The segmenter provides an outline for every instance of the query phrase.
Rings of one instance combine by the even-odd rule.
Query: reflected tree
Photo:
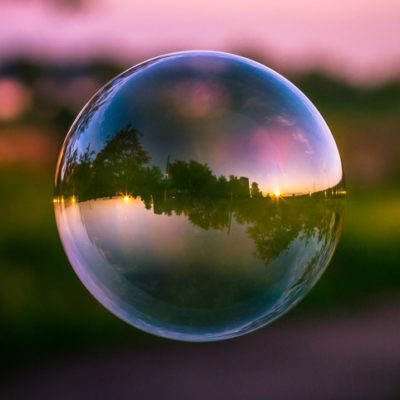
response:
[[[261,190],[260,190],[257,182],[253,182],[251,186],[250,193],[252,198],[258,198],[263,197],[262,194]]]

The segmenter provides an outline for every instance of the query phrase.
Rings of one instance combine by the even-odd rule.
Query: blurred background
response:
[[[122,399],[129,398],[160,399],[400,399],[400,239],[400,2],[396,0],[315,1],[311,0],[164,1],[94,0],[0,0],[0,196],[2,228],[0,232],[0,397],[6,399]],[[68,128],[90,96],[115,75],[134,64],[163,53],[190,49],[207,49],[234,52],[270,66],[294,82],[318,108],[330,127],[342,155],[348,192],[344,230],[336,252],[326,273],[305,300],[285,317],[255,333],[226,342],[203,344],[179,343],[153,337],[123,323],[99,305],[84,288],[69,265],[58,237],[53,213],[52,196],[56,160]]]

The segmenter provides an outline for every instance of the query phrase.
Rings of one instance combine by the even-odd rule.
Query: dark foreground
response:
[[[69,356],[42,364],[10,378],[0,389],[0,399],[165,399],[309,399],[400,399],[400,347],[399,342],[400,322],[399,299],[388,304],[360,309],[339,314],[302,318],[289,316],[253,334],[229,341],[204,344],[192,344],[157,340],[144,348],[130,347],[111,349],[90,354]]]

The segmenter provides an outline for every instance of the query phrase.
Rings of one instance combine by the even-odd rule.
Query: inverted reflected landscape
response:
[[[202,51],[171,54],[147,61],[121,74],[98,92],[87,104],[72,126],[61,152],[57,169],[54,201],[59,232],[68,257],[79,278],[100,303],[125,321],[148,332],[175,339],[193,341],[211,341],[237,336],[258,328],[277,318],[304,297],[321,275],[332,255],[341,230],[345,192],[340,157],[332,135],[319,113],[301,92],[277,73],[248,59],[224,53]]]

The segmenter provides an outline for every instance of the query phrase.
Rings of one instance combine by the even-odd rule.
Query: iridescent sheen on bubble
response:
[[[260,64],[232,54],[200,51],[170,54],[147,61],[124,72],[101,89],[88,103],[74,122],[62,148],[57,169],[54,201],[58,228],[69,259],[80,279],[97,300],[120,318],[137,327],[157,335],[188,341],[211,341],[237,336],[258,328],[277,318],[300,300],[320,277],[333,253],[342,226],[344,189],[341,161],[334,139],[318,111],[302,93],[282,76]]]

